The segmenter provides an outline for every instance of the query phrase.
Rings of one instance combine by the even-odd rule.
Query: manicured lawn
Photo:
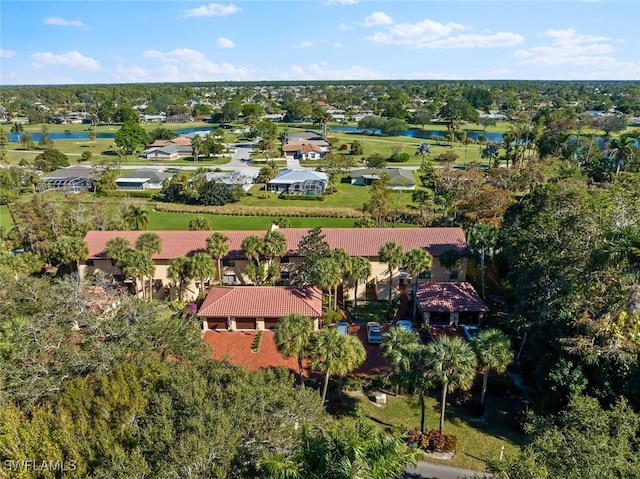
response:
[[[13,223],[12,223],[7,206],[5,205],[0,205],[0,228],[4,228],[5,231],[8,231],[11,227]]]
[[[261,216],[234,216],[212,215],[203,214],[199,216],[204,216],[214,230],[268,230],[273,223],[274,217]],[[149,230],[187,230],[189,221],[199,215],[193,214],[150,211],[150,215]],[[321,227],[353,227],[354,219],[331,218],[292,217],[289,220],[292,227],[306,228]]]
[[[525,437],[510,426],[509,420],[514,404],[506,399],[498,398],[490,394],[491,382],[490,380],[486,401],[488,409],[487,418],[485,422],[467,419],[462,411],[457,411],[454,406],[448,405],[443,433],[456,435],[458,441],[457,450],[453,459],[444,461],[425,459],[434,462],[481,471],[486,470],[487,461],[499,459],[503,445],[505,457],[516,455]],[[387,407],[379,408],[367,397],[357,397],[348,399],[347,410],[357,408],[376,424],[385,427],[397,427],[403,430],[409,430],[420,426],[420,407],[418,397],[387,395]],[[430,397],[425,398],[426,406],[425,430],[438,429],[440,410],[440,403],[434,398],[439,396],[439,391],[433,391]]]
[[[256,206],[262,206],[313,207],[324,208],[333,207],[350,208],[361,210],[364,203],[370,200],[370,196],[371,188],[367,186],[360,186],[342,182],[337,185],[338,192],[334,194],[328,195],[324,201],[286,200],[279,198],[277,193],[267,193],[266,198],[263,190],[264,186],[263,184],[254,185],[249,191],[247,196],[240,200],[240,204]],[[396,192],[394,191],[390,193],[390,199],[393,206],[397,206],[402,209],[413,205],[412,200],[412,191],[408,191]]]
[[[388,305],[388,301],[358,301],[358,323],[365,324],[370,321],[380,322],[382,323],[387,320]],[[347,308],[352,319],[355,319],[354,303],[351,301],[347,301],[346,304]],[[397,302],[393,302],[391,310],[393,314],[397,308]],[[364,287],[364,285],[359,285],[359,293]]]

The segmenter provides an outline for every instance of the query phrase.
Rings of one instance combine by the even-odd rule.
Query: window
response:
[[[222,266],[225,267],[235,267],[235,260],[227,259],[223,259],[222,262]]]
[[[224,274],[222,280],[223,278],[223,284],[235,284],[236,282],[236,275],[234,274]]]
[[[288,256],[282,256],[280,262],[281,264],[285,264],[290,263],[290,257]]]
[[[280,276],[281,279],[284,280],[289,280],[290,276],[290,272],[288,271],[281,271]]]
[[[451,271],[450,274],[450,280],[457,280],[458,278],[459,272],[457,271]]]
[[[92,260],[87,260],[86,262],[86,266],[94,266],[94,261]]]
[[[431,277],[431,272],[429,271],[425,271],[419,275],[419,279],[430,279]]]

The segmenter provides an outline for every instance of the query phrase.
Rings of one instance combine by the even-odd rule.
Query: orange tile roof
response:
[[[197,314],[198,317],[237,317],[280,318],[292,313],[296,313],[311,317],[322,317],[322,294],[320,290],[314,287],[272,286],[231,286],[227,287],[212,287]]]
[[[418,286],[417,299],[423,312],[484,312],[489,310],[472,285],[466,281],[459,283],[420,283]]]
[[[377,257],[381,246],[390,241],[394,241],[406,251],[416,248],[426,248],[432,255],[437,256],[449,248],[463,249],[467,246],[463,230],[457,227],[442,227],[438,228],[322,228],[326,240],[331,248],[342,248],[353,256]],[[189,255],[206,249],[206,240],[213,231],[150,231],[159,235],[163,250],[153,257],[157,260],[166,260]],[[116,237],[122,237],[129,240],[133,247],[138,236],[149,231],[89,231],[85,237],[89,252],[88,260],[104,258],[104,251],[107,241]],[[228,238],[229,251],[228,258],[244,258],[241,248],[242,241],[248,236],[253,235],[264,237],[267,232],[263,230],[252,231],[222,231]],[[306,228],[278,229],[286,237],[288,248],[288,255],[295,255],[300,241],[310,230]]]

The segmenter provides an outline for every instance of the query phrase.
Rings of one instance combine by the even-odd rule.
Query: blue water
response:
[[[445,131],[428,130],[418,129],[409,129],[409,130],[398,131],[398,136],[402,136],[414,138],[426,139],[430,139],[435,137],[444,139],[447,136]],[[484,135],[489,142],[498,142],[502,141],[502,133],[491,133],[476,131],[467,132],[467,138],[474,140],[477,140],[480,135]],[[356,127],[348,126],[332,126],[328,129],[332,131],[357,134],[370,132],[370,130],[364,130]],[[373,135],[381,135],[381,130],[374,130]]]
[[[83,132],[73,132],[69,133],[59,132],[54,132],[47,134],[51,140],[76,139],[83,139],[88,140],[89,136],[88,130]],[[209,127],[202,127],[198,128],[187,128],[175,130],[176,133],[181,134],[191,133],[197,131],[209,131],[214,128]],[[116,133],[97,133],[95,138],[102,139],[113,139]],[[14,133],[9,133],[9,142],[18,142],[19,140],[18,135]],[[41,134],[34,132],[30,134],[33,140],[36,144],[40,140]],[[23,137],[21,133],[20,138]]]

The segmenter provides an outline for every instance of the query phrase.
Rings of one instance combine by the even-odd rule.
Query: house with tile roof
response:
[[[320,159],[330,151],[330,145],[322,135],[312,132],[292,132],[285,135],[281,148],[284,155],[287,159],[296,160],[309,160]]]
[[[191,139],[183,136],[179,136],[172,139],[159,139],[155,141],[146,148],[143,153],[143,157],[147,159],[158,160],[173,160],[182,157],[193,156],[193,149],[191,145]]]
[[[399,286],[411,283],[410,274],[397,269],[392,270],[392,290],[388,286],[389,271],[386,264],[380,261],[379,252],[383,245],[391,241],[400,245],[405,253],[415,248],[424,248],[434,257],[430,271],[421,274],[422,281],[445,282],[466,280],[466,258],[462,259],[454,271],[450,271],[442,266],[436,258],[445,251],[452,248],[464,253],[467,246],[463,230],[457,227],[436,228],[323,228],[322,232],[330,248],[343,248],[350,256],[364,256],[371,262],[372,274],[357,290],[361,299],[387,299],[389,295],[398,296]],[[197,252],[206,250],[206,239],[214,232],[210,231],[154,231],[159,237],[163,249],[152,257],[156,267],[154,284],[158,285],[156,292],[158,297],[168,294],[178,294],[173,289],[167,275],[169,261],[174,258],[190,256]],[[85,237],[89,252],[87,259],[80,267],[80,273],[85,277],[97,274],[103,274],[122,281],[122,272],[104,255],[107,241],[116,237],[126,238],[133,246],[143,231],[89,231]],[[222,277],[224,285],[248,285],[252,282],[246,273],[248,262],[241,248],[242,242],[247,236],[265,237],[266,231],[222,231],[228,238],[229,251],[222,261]],[[274,261],[280,269],[281,283],[286,284],[291,274],[304,259],[298,254],[298,245],[310,230],[305,228],[281,228],[280,232],[284,235],[287,245],[287,253]],[[352,286],[343,293],[345,298],[352,298],[354,290]],[[194,286],[187,290],[198,291]]]
[[[203,330],[257,330],[274,329],[280,319],[290,314],[300,314],[311,318],[314,323],[314,329],[317,330],[322,316],[322,292],[316,287],[270,286],[223,286],[211,288],[199,310],[197,316],[202,322]]]
[[[349,172],[350,184],[369,186],[376,180],[379,179],[380,174],[383,172],[388,174],[390,179],[389,186],[391,189],[400,190],[414,190],[416,186],[416,181],[413,171],[401,168],[386,168],[382,169],[368,168],[366,169],[353,170]]]
[[[418,284],[417,293],[418,309],[425,324],[446,324],[458,326],[458,324],[478,324],[489,309],[471,284],[467,282],[422,283]]]
[[[169,179],[174,175],[170,173],[166,173],[150,168],[141,168],[118,177],[115,181],[118,189],[127,190],[135,190],[160,189],[164,180]]]

